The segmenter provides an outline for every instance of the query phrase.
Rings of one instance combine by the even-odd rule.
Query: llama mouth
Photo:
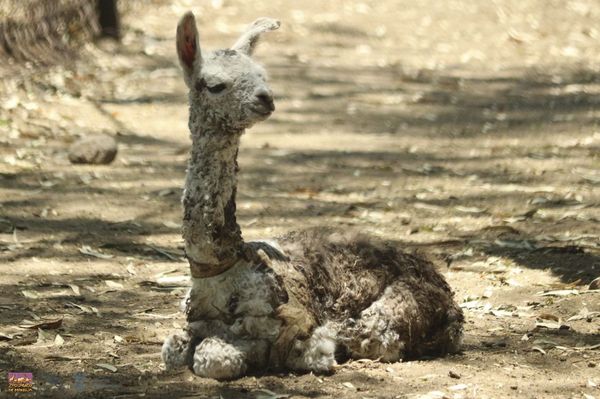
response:
[[[267,117],[271,115],[273,111],[272,110],[256,107],[251,107],[250,110],[254,113],[264,117]]]

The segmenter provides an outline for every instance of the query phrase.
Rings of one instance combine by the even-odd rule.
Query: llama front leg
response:
[[[202,377],[211,378],[221,380],[237,378],[243,375],[247,368],[245,351],[216,337],[212,337],[204,339],[194,348],[192,343],[192,339],[186,331],[180,331],[171,334],[166,338],[162,348],[161,356],[167,370],[176,370],[185,367],[191,367],[194,373]]]
[[[162,347],[161,356],[167,370],[175,370],[190,365],[192,356],[192,347],[190,335],[185,331],[179,331],[169,335],[165,340]]]
[[[205,339],[196,346],[193,356],[192,368],[195,374],[202,377],[211,378],[222,380],[232,379],[240,377],[245,373],[247,368],[245,352],[233,345],[217,337],[211,337]]]

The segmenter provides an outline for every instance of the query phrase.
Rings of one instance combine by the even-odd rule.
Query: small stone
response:
[[[461,378],[460,374],[457,373],[451,370],[450,370],[448,374],[450,375],[448,376],[455,379],[459,379]]]
[[[118,149],[117,142],[110,136],[102,134],[85,136],[73,143],[69,149],[69,154],[68,156],[71,163],[78,164],[109,164],[115,159]]]
[[[591,290],[593,290],[600,289],[600,277],[599,277],[595,279],[590,283],[588,288]]]

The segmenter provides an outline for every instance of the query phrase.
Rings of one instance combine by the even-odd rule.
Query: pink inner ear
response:
[[[196,53],[196,44],[193,36],[186,32],[184,36],[184,41],[183,46],[181,50],[181,56],[184,63],[190,68],[192,69]]]
[[[195,22],[192,15],[186,15],[180,26],[181,32],[180,34],[178,28],[178,36],[181,38],[178,42],[178,49],[181,60],[184,65],[190,69],[192,69],[196,56],[197,51],[196,44],[196,35]]]

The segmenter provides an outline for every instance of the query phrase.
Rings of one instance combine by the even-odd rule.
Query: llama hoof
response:
[[[185,366],[189,364],[190,352],[190,337],[185,331],[170,334],[165,340],[162,347],[161,356],[167,370],[174,370]]]
[[[233,379],[239,377],[245,373],[246,369],[245,357],[244,353],[232,345],[218,338],[206,338],[197,346],[193,358],[193,370],[195,374],[203,377],[224,380]]]

